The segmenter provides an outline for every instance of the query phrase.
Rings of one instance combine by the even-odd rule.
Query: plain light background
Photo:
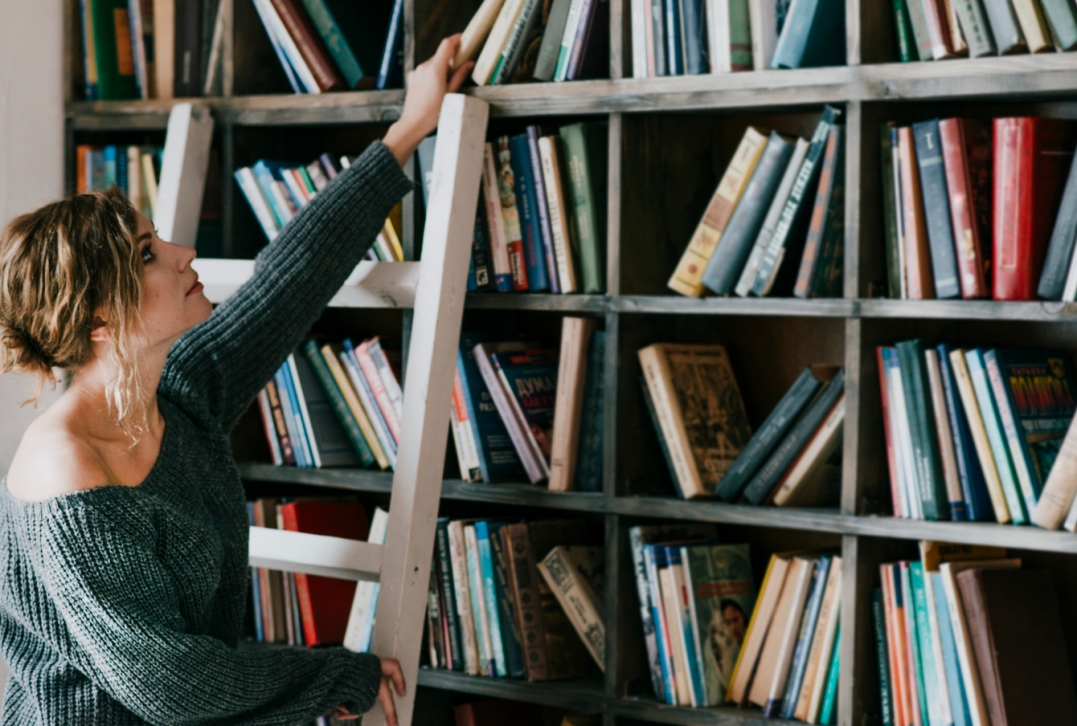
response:
[[[63,195],[64,109],[62,61],[63,10],[61,0],[0,0],[0,228],[13,218]],[[18,405],[33,389],[32,381],[13,374],[0,376],[0,475],[6,472],[25,428],[56,395],[47,391],[38,409]],[[7,679],[7,668],[0,661],[0,694]]]

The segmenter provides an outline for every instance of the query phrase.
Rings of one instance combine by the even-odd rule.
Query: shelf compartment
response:
[[[593,712],[608,711],[607,700],[604,696],[602,682],[597,679],[577,679],[561,681],[533,682],[511,679],[471,676],[458,672],[424,667],[419,670],[417,682],[419,686],[447,690],[481,696],[533,703],[560,708]]]

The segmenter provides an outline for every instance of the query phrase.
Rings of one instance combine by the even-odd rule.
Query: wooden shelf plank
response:
[[[733,707],[707,708],[696,708],[674,707],[648,700],[619,699],[610,702],[610,710],[619,715],[642,721],[690,726],[803,726],[803,722],[776,718],[765,719],[759,709],[741,709]]]
[[[1038,322],[1077,322],[1077,303],[1065,303],[1057,301],[1001,302],[989,300],[928,300],[918,301],[908,300],[864,299],[856,302],[858,316],[864,318],[915,318],[985,320],[1008,320]]]
[[[611,298],[610,305],[614,311],[626,313],[764,315],[846,318],[854,316],[856,305],[855,300],[835,299],[764,298],[714,297],[693,298],[671,295],[624,295]]]
[[[606,296],[600,295],[570,294],[546,294],[478,293],[469,293],[466,302],[466,308],[473,309],[539,310],[554,312],[583,312],[604,313],[610,310],[610,301]]]
[[[937,522],[887,517],[848,517],[844,524],[847,534],[875,537],[916,540],[933,540],[963,544],[974,544],[1068,554],[1077,554],[1077,535],[1064,530],[1050,531],[1031,526],[977,522]]]
[[[745,504],[732,504],[711,500],[687,500],[657,497],[619,497],[611,499],[610,510],[619,515],[664,519],[704,521],[728,524],[839,533],[844,533],[847,518],[834,509],[808,509],[753,506]]]

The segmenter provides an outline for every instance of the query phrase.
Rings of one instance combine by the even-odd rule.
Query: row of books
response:
[[[1063,0],[963,0],[959,2],[947,0],[894,0],[893,8],[900,61],[925,61],[964,57],[980,57],[1021,53],[1035,53],[1073,50],[1077,45],[1077,11],[1072,4]]]
[[[452,64],[457,67],[470,60],[476,60],[471,79],[480,86],[533,81],[560,81],[608,77],[610,16],[608,0],[484,0],[462,33],[461,45]]]
[[[345,0],[253,0],[255,8],[291,87],[295,93],[317,94],[322,92],[374,87],[381,89],[403,87],[403,71],[404,1],[399,0],[356,3]]]
[[[1021,559],[1007,557],[1004,548],[920,542],[921,559],[880,565],[881,589],[873,590],[871,596],[883,724],[888,726],[920,724],[966,726],[993,724],[1077,723],[1077,699],[1055,587],[1050,571],[1023,569]]]
[[[363,653],[369,649],[377,598],[376,583],[357,583],[348,580],[252,567],[251,572],[252,609],[255,641],[304,646],[338,645],[345,643]],[[357,501],[321,498],[261,498],[247,503],[250,526],[332,536],[383,544],[388,513],[378,507],[369,523],[363,505]],[[349,618],[355,612],[360,613],[349,627]]]
[[[479,202],[476,217],[469,284],[469,290],[502,292],[601,293],[605,288],[606,210],[608,128],[605,123],[584,122],[561,127],[557,134],[545,135],[540,127],[533,125],[517,136],[502,136],[485,146]],[[429,137],[418,148],[418,160],[423,179],[423,195],[426,202],[432,178],[436,137]]]
[[[1033,514],[1077,407],[1073,369],[1062,351],[991,348],[962,348],[947,344],[933,347],[918,339],[878,348],[883,415],[894,514],[900,517],[1027,524]]]
[[[844,127],[837,124],[841,111],[827,105],[811,139],[790,138],[773,131],[768,137],[753,127],[748,127],[667,286],[683,295],[698,297],[708,290],[719,295],[795,295],[802,298],[840,296],[842,292],[844,239]]]
[[[729,502],[744,500],[756,504],[772,503],[784,506],[821,506],[832,502],[840,486],[840,456],[845,407],[843,370],[832,366],[808,366],[754,436],[727,351],[722,345],[679,344],[655,344],[639,350],[641,391],[672,479],[683,499],[717,496]]]
[[[163,152],[162,147],[142,146],[104,146],[80,145],[76,148],[76,192],[80,194],[93,191],[103,191],[115,186],[124,192],[134,207],[147,217],[153,219],[157,198],[157,191]]]
[[[583,521],[559,520],[512,523],[500,520],[454,520],[438,518],[429,592],[427,630],[431,666],[479,676],[540,681],[577,677],[605,667],[605,630],[602,605],[605,561],[602,548],[589,546],[588,527]]]
[[[1072,164],[1077,143],[1077,123],[1068,120],[1013,116],[985,121],[959,118],[935,119],[904,126],[885,124],[881,129],[881,160],[889,297],[904,299],[992,298],[996,300],[1077,299],[1077,272],[1071,264],[1077,232],[1077,167]]]
[[[454,381],[452,431],[462,478],[466,481],[530,481],[533,485],[545,481],[550,491],[602,491],[605,335],[594,318],[564,317],[560,350],[542,348],[538,342],[515,337],[505,340],[495,335],[463,332]]]
[[[845,65],[845,7],[839,2],[820,0],[790,3],[784,0],[631,0],[630,11],[633,75],[637,78],[837,65]]]
[[[266,437],[274,464],[304,467],[359,467],[385,470],[395,468],[403,400],[399,379],[399,351],[383,347],[380,338],[372,338],[355,347],[348,338],[341,344],[318,345],[314,340],[307,341],[301,350],[291,354],[258,395],[257,401]]]

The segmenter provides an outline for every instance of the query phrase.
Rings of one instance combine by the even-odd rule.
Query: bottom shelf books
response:
[[[716,706],[725,701],[762,706],[766,717],[800,718],[810,723],[834,723],[838,672],[837,653],[841,571],[841,558],[827,553],[776,554],[772,557],[757,598],[746,545],[714,544],[714,525],[634,526],[629,533],[648,660],[656,698],[669,704],[698,707]]]
[[[1021,559],[1007,559],[1003,548],[921,542],[921,559],[880,565],[882,588],[871,592],[883,722],[885,726],[940,723],[968,726],[975,724],[1022,724],[1077,723],[1077,701],[1055,589],[1049,571],[1021,569]]]
[[[585,522],[569,520],[539,521],[522,523],[499,520],[453,520],[443,517],[438,520],[428,605],[427,633],[431,666],[476,675],[541,681],[575,677],[594,672],[593,663],[604,669],[605,637],[601,595],[604,590],[604,560],[601,548],[587,546],[590,539]]]

